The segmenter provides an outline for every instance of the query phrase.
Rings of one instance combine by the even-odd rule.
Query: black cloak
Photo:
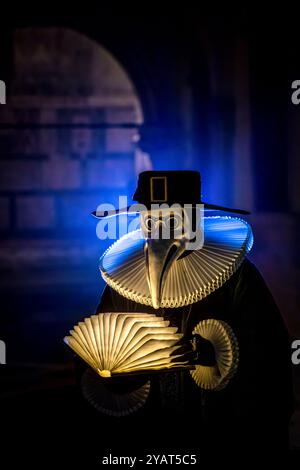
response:
[[[97,312],[125,311],[154,312],[170,320],[172,326],[176,326],[188,337],[197,323],[201,320],[212,318],[225,321],[233,330],[239,343],[240,357],[238,370],[225,389],[218,391],[203,391],[195,384],[188,371],[180,372],[171,372],[131,378],[124,377],[115,381],[115,390],[127,383],[129,388],[134,389],[147,380],[151,379],[151,392],[146,404],[139,410],[128,417],[116,418],[99,413],[99,422],[101,429],[105,429],[102,445],[118,449],[122,447],[136,451],[176,449],[195,449],[204,455],[213,452],[226,452],[229,456],[237,450],[243,450],[249,456],[260,453],[285,453],[288,449],[288,427],[293,407],[290,349],[287,331],[280,313],[269,290],[257,269],[249,260],[245,260],[240,267],[224,285],[202,300],[187,307],[157,310],[125,299],[106,285]]]

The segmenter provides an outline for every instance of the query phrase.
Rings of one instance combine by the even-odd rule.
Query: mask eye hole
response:
[[[144,220],[144,225],[146,229],[150,232],[154,230],[156,227],[156,222],[154,218],[150,216],[146,216]]]
[[[165,224],[167,228],[173,231],[173,230],[177,230],[181,225],[182,222],[181,217],[175,214],[172,214],[165,220]]]

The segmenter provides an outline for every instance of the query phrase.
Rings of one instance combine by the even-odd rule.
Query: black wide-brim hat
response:
[[[246,210],[226,207],[205,202],[201,200],[201,174],[197,171],[145,171],[139,174],[137,188],[133,196],[133,200],[137,201],[137,205],[121,208],[111,211],[99,211],[97,210],[92,213],[95,217],[100,218],[125,213],[129,211],[132,212],[138,212],[151,209],[153,205],[159,205],[166,204],[170,206],[174,204],[178,204],[182,206],[187,205],[195,207],[200,204],[204,204],[204,209],[216,211],[222,211],[246,215],[250,213]]]

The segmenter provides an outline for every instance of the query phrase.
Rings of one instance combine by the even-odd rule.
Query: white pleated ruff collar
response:
[[[189,305],[201,300],[223,285],[239,267],[253,246],[253,236],[251,226],[244,220],[239,218],[222,216],[204,218],[204,243],[201,249],[193,251],[188,255],[176,260],[171,267],[166,280],[162,294],[161,303],[161,308],[174,308]],[[100,271],[105,282],[120,294],[126,298],[141,304],[152,306],[152,302],[148,284],[144,250],[145,239],[140,229],[125,235],[110,246],[100,259]]]

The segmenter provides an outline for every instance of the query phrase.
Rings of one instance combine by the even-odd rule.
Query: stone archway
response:
[[[48,233],[83,228],[87,222],[87,215],[106,194],[106,200],[114,202],[115,192],[125,193],[132,189],[136,171],[147,170],[152,163],[137,149],[135,124],[140,126],[144,120],[142,107],[134,86],[126,71],[111,53],[94,40],[72,29],[57,27],[28,27],[15,30],[13,37],[13,74],[8,105],[1,109],[1,121],[23,126],[23,128],[1,130],[0,184],[3,195],[0,194],[0,208],[3,213],[1,233],[8,236],[25,232],[37,237],[43,232]],[[132,127],[121,127],[125,123],[131,123]],[[47,127],[50,122],[53,126]]]

